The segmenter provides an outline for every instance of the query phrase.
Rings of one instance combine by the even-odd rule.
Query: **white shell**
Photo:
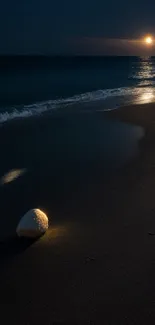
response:
[[[31,209],[33,210],[29,210],[21,219],[17,227],[16,232],[19,237],[25,237],[34,238],[38,237],[42,235],[47,231],[48,227],[48,218],[44,212],[43,212],[39,209]]]

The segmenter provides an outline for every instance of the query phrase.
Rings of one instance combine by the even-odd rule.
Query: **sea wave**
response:
[[[141,94],[150,93],[150,88],[148,87],[142,87],[138,86],[140,87],[119,87],[121,88],[108,89],[100,90],[84,93],[67,98],[62,98],[55,100],[50,100],[42,102],[35,103],[30,105],[22,105],[24,106],[19,108],[15,107],[10,107],[6,110],[5,111],[3,110],[0,114],[0,123],[2,123],[18,118],[27,118],[32,116],[39,115],[45,112],[58,109],[67,107],[73,105],[73,109],[74,108],[74,104],[79,104],[93,102],[100,101],[116,97],[117,99],[117,106],[119,106],[118,103],[118,97],[123,98],[127,96],[140,96]],[[117,107],[113,106],[114,110]]]
[[[138,74],[137,73],[129,75],[129,79],[144,80],[153,80],[155,77],[155,73],[149,72],[148,74],[147,70],[144,74],[144,72],[142,72]]]

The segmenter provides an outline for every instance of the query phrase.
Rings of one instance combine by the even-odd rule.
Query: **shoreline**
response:
[[[49,179],[48,169],[41,175],[41,166],[45,161],[49,161],[49,154],[45,150],[43,158],[39,156],[40,146],[44,147],[37,137],[37,128],[44,134],[49,135],[50,125],[47,129],[48,116],[39,117],[37,127],[35,123],[36,119],[28,119],[20,124],[17,120],[0,128],[1,148],[8,150],[4,162],[9,165],[9,160],[15,152],[19,136],[23,137],[20,143],[26,150],[24,134],[27,127],[29,136],[35,134],[37,147],[33,157],[35,169],[30,169],[30,163],[26,153],[19,148],[19,156],[13,158],[14,167],[22,168],[24,161],[29,171],[15,182],[21,190],[16,191],[13,183],[1,190],[1,200],[0,215],[5,217],[5,226],[9,223],[14,225],[14,219],[16,223],[22,210],[30,208],[32,203],[43,208],[47,207],[47,214],[50,219],[50,229],[40,240],[28,247],[19,247],[16,242],[10,251],[10,242],[4,246],[0,244],[1,261],[0,276],[2,316],[8,325],[19,325],[66,324],[86,325],[92,323],[96,325],[104,324],[153,324],[155,315],[154,305],[155,297],[155,281],[154,277],[155,269],[154,257],[155,237],[155,202],[154,198],[155,188],[155,132],[154,128],[155,116],[155,104],[143,104],[110,111],[93,113],[101,123],[105,116],[109,119],[142,126],[145,130],[145,135],[140,143],[140,154],[106,180],[99,160],[99,174],[80,174],[74,179],[74,168],[71,174],[67,173],[64,179],[64,189],[60,187],[63,173],[60,163],[60,179],[56,179],[53,171],[53,182],[58,183],[58,187],[53,189],[53,183]],[[11,139],[6,137],[9,127],[14,135],[15,143],[11,148]],[[27,203],[25,201],[31,191],[34,198]],[[60,114],[60,126],[64,128],[63,119]],[[49,147],[53,143],[50,136]],[[59,166],[59,161],[53,167]],[[84,171],[87,172],[87,163]],[[95,179],[101,179],[100,183]],[[8,205],[6,198],[10,200]],[[70,173],[71,164],[68,169]]]
[[[152,126],[153,123],[155,123],[155,102],[150,102],[152,103],[134,104],[128,105],[119,107],[116,109],[105,111],[105,115],[109,116],[111,118],[116,119],[114,118],[121,120],[122,122],[135,124],[144,127],[148,127]]]
[[[155,102],[145,103],[136,103],[134,104],[132,103],[115,107],[109,109],[103,108],[104,100],[95,100],[91,102],[73,103],[69,105],[60,107],[42,112],[38,114],[21,117],[16,117],[5,121],[0,123],[0,127],[6,127],[9,123],[9,125],[20,122],[32,121],[42,119],[46,119],[47,117],[54,118],[62,118],[66,116],[67,114],[71,114],[71,116],[76,116],[83,114],[103,114],[106,116],[122,120],[122,122],[129,123],[137,124],[141,126],[146,126],[146,121],[144,120],[145,108],[146,110],[148,106],[150,110],[151,115],[153,112],[153,108],[155,104]],[[136,109],[142,108],[143,118],[137,117],[137,123],[132,112],[132,116],[130,116],[130,108],[132,108]],[[124,109],[127,113],[128,112],[127,116],[123,113]],[[150,116],[148,116],[148,124]],[[117,112],[119,112],[119,118],[117,113]]]

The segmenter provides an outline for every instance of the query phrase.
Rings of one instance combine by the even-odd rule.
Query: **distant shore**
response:
[[[134,125],[142,126],[145,130],[145,135],[139,142],[139,155],[135,157],[120,169],[106,178],[103,170],[102,161],[95,162],[97,166],[93,175],[94,160],[89,171],[86,159],[84,166],[76,158],[77,146],[74,152],[76,140],[75,123],[70,124],[70,119],[61,118],[52,122],[52,117],[34,118],[6,123],[0,129],[1,165],[0,177],[11,168],[26,171],[16,181],[1,187],[0,192],[1,197],[0,216],[1,234],[11,234],[20,218],[29,208],[38,207],[44,210],[49,217],[50,228],[46,235],[29,247],[21,247],[10,238],[0,244],[0,279],[1,294],[0,303],[2,308],[1,317],[5,320],[4,324],[13,325],[71,324],[76,325],[97,324],[134,324],[139,325],[154,324],[155,314],[154,302],[155,298],[155,148],[155,104],[147,104],[123,107],[113,111],[92,113],[93,125],[101,125],[104,117]],[[58,149],[64,150],[64,156],[55,158],[57,147],[53,147],[55,143],[51,133],[55,126]],[[70,131],[71,125],[74,131],[73,137],[67,147],[66,130]],[[75,162],[70,155],[69,150],[74,153]],[[62,130],[61,138],[57,133]],[[48,148],[52,148],[51,157]],[[121,143],[117,143],[120,151]],[[90,135],[93,129],[89,127]],[[80,173],[74,173],[78,169]]]

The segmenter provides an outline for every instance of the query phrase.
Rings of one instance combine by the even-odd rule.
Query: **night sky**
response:
[[[147,33],[155,35],[155,0],[130,0],[126,1],[122,0],[55,0],[6,0],[1,3],[0,14],[0,54],[80,54],[84,54],[109,55],[107,54],[127,55],[146,54],[150,52],[155,55],[155,45],[148,49],[142,42],[135,41],[142,38]]]

